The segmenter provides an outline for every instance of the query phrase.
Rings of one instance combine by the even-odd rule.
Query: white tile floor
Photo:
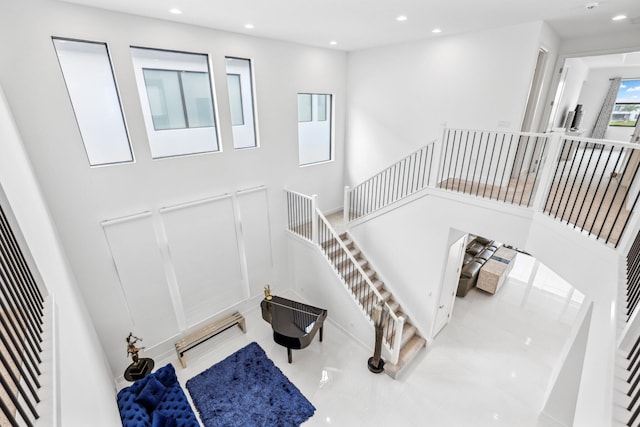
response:
[[[156,362],[158,367],[172,361],[183,386],[187,379],[199,373],[252,341],[258,342],[274,362],[317,408],[316,414],[305,423],[305,427],[330,425],[337,426],[552,426],[538,419],[551,373],[578,312],[582,299],[580,294],[541,265],[532,287],[526,284],[533,262],[532,258],[519,254],[510,277],[496,295],[490,295],[476,289],[469,292],[465,298],[456,298],[453,318],[411,368],[396,381],[384,374],[374,375],[367,370],[366,363],[372,352],[356,343],[332,322],[325,322],[324,343],[315,340],[307,349],[293,352],[293,364],[287,364],[286,349],[273,342],[270,327],[261,317],[259,309],[246,313],[247,333],[234,328],[214,338],[209,342],[190,352],[189,367],[182,369],[176,359]]]

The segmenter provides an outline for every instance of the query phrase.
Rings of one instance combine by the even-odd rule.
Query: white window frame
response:
[[[311,121],[300,121],[299,112],[298,108],[298,154],[299,166],[304,167],[325,163],[332,162],[335,156],[334,144],[335,138],[334,132],[335,108],[335,95],[328,93],[299,92],[295,102],[299,103],[300,95],[311,95]],[[329,98],[326,103],[324,108],[330,109],[323,120],[319,120],[318,109],[318,96],[325,96]],[[318,157],[318,153],[328,148],[328,158]],[[329,139],[326,143],[319,139],[325,136]],[[320,144],[327,144],[329,147],[319,147]]]
[[[91,167],[133,163],[135,159],[114,71],[107,43],[101,42],[52,36],[52,41],[58,60],[88,161]],[[82,57],[60,48],[72,44],[83,45],[87,47],[104,46],[105,57],[99,59],[106,62],[101,64],[97,61],[88,61],[88,56]],[[72,57],[79,61],[74,63]]]
[[[239,74],[243,116],[244,121],[243,125],[232,125],[233,143],[235,149],[250,149],[259,147],[258,124],[257,104],[256,99],[254,65],[252,59],[232,56],[226,56],[226,72],[227,76],[231,74]],[[241,69],[230,67],[229,62],[234,61],[246,61],[248,64],[248,74]],[[248,145],[242,141],[253,141],[253,145]],[[229,102],[231,105],[231,100],[229,97]]]
[[[188,52],[136,46],[131,46],[130,48],[142,111],[144,118],[152,159],[158,159],[221,152],[222,148],[219,126],[218,107],[211,63],[209,54],[204,53]],[[143,68],[183,71],[194,71],[207,72],[209,77],[214,124],[210,127],[202,127],[155,130],[152,116],[143,72]]]

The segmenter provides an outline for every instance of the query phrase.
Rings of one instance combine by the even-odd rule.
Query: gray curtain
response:
[[[607,129],[614,106],[621,81],[621,77],[616,77],[611,79],[611,84],[599,113],[596,120],[591,134],[591,138],[598,139],[603,139]]]

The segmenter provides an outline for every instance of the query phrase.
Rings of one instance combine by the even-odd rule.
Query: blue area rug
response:
[[[272,427],[276,426],[287,427],[298,426],[314,414],[315,408],[273,363],[258,344],[253,342],[205,371],[187,381],[186,385],[202,421],[206,427],[251,427],[256,426]]]

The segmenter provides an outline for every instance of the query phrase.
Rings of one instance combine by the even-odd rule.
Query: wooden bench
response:
[[[191,333],[175,343],[176,352],[183,368],[186,368],[186,359],[185,352],[195,347],[222,332],[236,325],[246,334],[245,318],[238,312],[232,314],[203,327],[200,329]]]

